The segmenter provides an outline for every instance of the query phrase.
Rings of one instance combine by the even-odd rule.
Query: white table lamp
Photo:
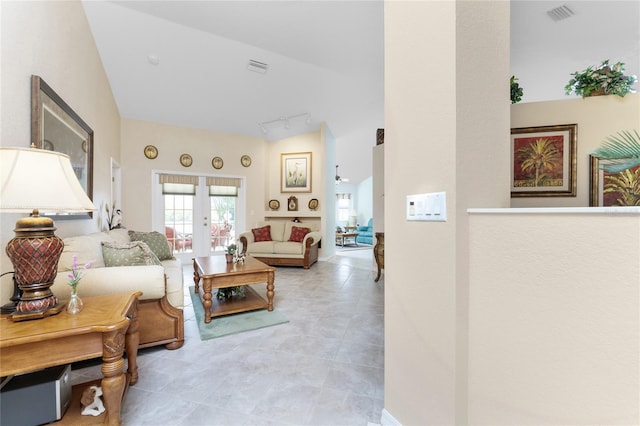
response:
[[[19,219],[16,223],[15,236],[7,245],[6,251],[14,266],[15,280],[21,291],[20,299],[17,304],[15,312],[9,317],[13,320],[37,319],[60,312],[63,307],[50,289],[57,273],[57,265],[64,246],[62,240],[54,235],[55,228],[52,218],[45,216],[40,216],[38,212],[65,213],[89,212],[96,209],[80,184],[73,169],[68,155],[56,152],[33,148],[0,147],[0,212],[23,213],[30,213],[30,216]]]

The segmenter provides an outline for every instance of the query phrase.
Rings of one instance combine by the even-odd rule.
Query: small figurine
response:
[[[81,401],[82,409],[81,414],[84,415],[98,416],[106,410],[101,399],[100,398],[103,394],[101,387],[95,386],[90,386],[84,390],[82,394]]]

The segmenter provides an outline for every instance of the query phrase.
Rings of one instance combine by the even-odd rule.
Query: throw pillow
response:
[[[291,231],[291,235],[289,239],[289,241],[294,242],[302,242],[304,238],[310,231],[310,229],[305,227],[300,227],[292,226]]]
[[[254,242],[269,241],[273,240],[271,238],[270,230],[271,226],[267,225],[260,228],[256,228],[252,229],[252,232],[254,236]]]
[[[141,241],[147,244],[159,260],[164,260],[173,259],[172,248],[168,241],[166,236],[156,231],[150,232],[138,232],[129,230],[128,233],[131,241]]]
[[[102,242],[102,248],[104,261],[106,267],[125,266],[154,265],[161,265],[161,263],[155,254],[151,250],[148,245],[141,241],[136,241],[128,243],[122,243]]]

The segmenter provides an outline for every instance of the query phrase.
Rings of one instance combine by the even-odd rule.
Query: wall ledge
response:
[[[467,213],[472,214],[579,214],[600,215],[604,214],[609,215],[640,215],[640,207],[570,207],[562,208],[558,207],[556,208],[473,208],[467,209]]]

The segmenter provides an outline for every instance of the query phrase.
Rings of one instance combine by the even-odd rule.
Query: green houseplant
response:
[[[600,159],[608,160],[599,166],[604,170],[610,173],[617,173],[634,167],[640,165],[640,134],[637,129],[632,131],[623,131],[619,132],[615,135],[607,137],[603,142],[600,147],[593,151],[592,154]]]
[[[229,299],[236,294],[239,297],[245,297],[245,290],[244,286],[233,286],[235,287],[222,288],[218,289],[216,295],[216,299],[221,300]],[[234,255],[238,255],[238,245],[234,243],[227,245],[225,254],[227,263],[233,263]]]
[[[565,87],[565,92],[568,96],[573,93],[579,96],[585,97],[603,95],[617,95],[623,98],[626,94],[636,92],[631,88],[637,80],[635,75],[626,76],[623,74],[625,67],[624,63],[620,62],[610,65],[609,60],[605,60],[599,66],[595,67],[588,66],[585,70],[572,73],[572,77]]]
[[[231,263],[233,262],[233,258],[236,253],[238,248],[236,243],[232,243],[226,247],[226,252],[225,254],[227,263]]]
[[[511,76],[510,79],[510,95],[511,103],[514,104],[521,101],[523,93],[523,88],[519,85],[518,80],[515,76]]]

